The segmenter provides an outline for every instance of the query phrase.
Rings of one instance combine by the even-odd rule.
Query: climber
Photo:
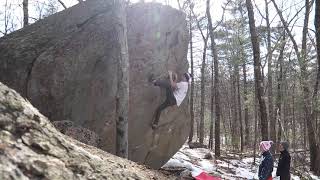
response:
[[[175,105],[180,106],[186,95],[188,90],[189,80],[192,76],[188,73],[184,73],[182,77],[181,75],[181,79],[178,83],[177,80],[178,78],[176,73],[171,72],[173,71],[168,71],[169,75],[169,78],[164,80],[153,80],[151,77],[150,81],[154,84],[152,85],[158,86],[165,89],[166,91],[166,99],[156,110],[153,122],[152,123],[152,129],[156,128],[158,124],[161,112],[161,111],[170,106],[174,106]]]

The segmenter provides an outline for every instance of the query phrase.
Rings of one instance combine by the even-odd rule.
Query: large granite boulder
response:
[[[113,5],[113,0],[90,0],[48,17],[16,32],[10,34],[0,39],[0,80],[19,92],[45,115],[54,121],[68,119],[78,126],[88,129],[98,134],[101,140],[98,147],[111,153],[115,153],[115,105],[117,85],[117,62],[120,48],[115,27],[121,25],[116,17],[117,10]],[[168,70],[173,70],[180,74],[187,71],[188,67],[186,56],[187,55],[188,35],[184,13],[170,7],[154,3],[139,3],[127,8],[128,46],[129,50],[130,70],[129,147],[129,159],[146,164],[154,168],[159,168],[180,148],[187,138],[190,125],[188,110],[188,98],[186,98],[180,107],[170,107],[161,114],[159,128],[153,131],[150,126],[155,110],[164,100],[165,93],[158,88],[151,85],[147,79],[152,75],[161,78],[165,77]]]
[[[73,139],[58,132],[46,117],[41,114],[28,102],[17,93],[0,82],[0,180],[7,180],[49,179],[60,180],[64,179],[71,180],[106,179],[119,180],[128,179],[133,180],[160,179],[165,180],[174,178],[153,170],[148,169],[131,161],[120,158],[98,149],[94,147],[83,144]]]

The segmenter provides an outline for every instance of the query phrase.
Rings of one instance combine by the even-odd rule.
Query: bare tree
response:
[[[267,30],[267,52],[268,72],[268,102],[269,114],[268,112],[269,118],[269,135],[270,139],[274,142],[276,142],[276,121],[274,117],[274,113],[273,96],[273,78],[272,59],[271,39],[271,30],[270,26],[268,1],[266,0],[265,1],[265,7],[266,17],[265,15]],[[276,151],[274,150],[276,149],[272,148],[272,152]]]
[[[128,121],[129,99],[129,58],[127,40],[127,28],[126,19],[125,0],[114,1],[117,10],[116,15],[117,20],[118,18],[118,23],[116,26],[116,31],[118,34],[119,43],[119,47],[120,53],[118,57],[119,58],[118,63],[118,71],[117,75],[118,79],[117,88],[116,111],[116,155],[124,158],[128,158]]]
[[[28,7],[28,3],[29,5],[28,0],[23,0],[23,26],[27,26],[29,23],[28,18],[29,20]]]
[[[189,9],[190,8],[189,20],[190,42],[190,53],[191,75],[192,75],[191,80],[191,84],[190,101],[190,109],[191,123],[191,127],[190,129],[188,142],[192,142],[193,138],[194,130],[194,69],[193,52],[193,42],[192,35],[193,37],[192,28],[192,12],[193,4],[190,3]],[[178,1],[179,3],[179,0]]]
[[[212,25],[212,21],[210,11],[210,0],[207,0],[206,9],[207,17],[208,19],[209,31],[211,43],[211,49],[213,57],[213,67],[215,67],[211,70],[214,70],[214,85],[213,87],[215,103],[215,129],[215,155],[216,157],[220,157],[220,120],[221,116],[220,111],[220,103],[219,84],[219,72],[218,57],[215,40],[214,34],[214,30]]]
[[[257,92],[255,89],[254,104],[254,159],[253,163],[255,166],[256,162],[256,156],[257,140],[257,128],[259,127],[257,127],[259,115],[259,111],[257,96]]]
[[[267,140],[268,138],[268,125],[266,107],[265,101],[263,97],[263,82],[261,72],[260,50],[258,35],[256,31],[254,15],[253,8],[251,0],[246,0],[246,4],[248,12],[249,22],[252,46],[253,50],[254,70],[255,84],[257,93],[257,97],[259,104],[260,111],[261,125],[261,134],[262,140]]]
[[[249,118],[248,99],[248,92],[247,87],[248,89],[247,76],[247,69],[246,65],[247,61],[245,56],[245,52],[244,48],[245,44],[241,38],[239,36],[238,39],[240,47],[240,53],[239,51],[240,58],[242,61],[243,62],[242,66],[243,78],[243,85],[244,111],[245,131],[245,135],[243,135],[243,130],[241,118],[240,117],[241,133],[241,149],[243,149],[243,146],[248,146],[249,142],[250,142],[249,127]],[[245,34],[244,29],[245,31],[245,17],[244,13],[245,13],[241,4],[241,2],[239,6],[239,10],[241,17],[241,22],[242,20],[241,27],[241,34]],[[239,98],[240,98],[240,92],[239,94]],[[240,100],[239,99],[239,104],[240,104]],[[241,91],[239,90],[238,90],[239,92]],[[240,112],[241,114],[241,109]]]
[[[202,39],[204,44],[203,45],[202,59],[201,68],[201,73],[200,92],[200,114],[199,133],[199,143],[202,144],[203,144],[204,138],[204,122],[205,104],[205,71],[206,63],[207,47],[209,35],[207,26],[206,28],[207,30],[206,34],[204,34],[203,29],[203,28],[200,23],[200,22],[193,11],[193,9],[191,9],[192,13],[193,14],[195,18],[193,19],[196,21],[197,27],[201,34]]]
[[[248,86],[247,79],[247,73],[246,62],[244,62],[242,66],[243,70],[243,83],[244,99],[244,114],[245,130],[245,146],[248,146],[250,141],[249,122],[249,116],[248,99],[248,93],[247,86]]]
[[[3,21],[3,30],[0,30],[0,33],[4,35],[6,35],[16,30],[16,24],[14,16],[13,11],[12,3],[7,0],[5,0],[4,9],[3,16],[4,14]]]
[[[240,84],[240,80],[239,65],[237,61],[236,66],[236,76],[237,80],[236,78],[237,88],[237,97],[238,119],[240,127],[239,126],[240,132],[240,151],[243,152],[244,143],[243,132],[242,114],[242,106],[241,101]]]
[[[320,0],[316,0],[315,3],[315,19],[314,23],[316,30],[316,35],[317,63],[318,68],[317,69],[317,77],[316,82],[314,87],[313,96],[313,102],[316,102],[318,92],[320,77]],[[312,148],[310,144],[310,150],[315,151],[313,152],[312,153],[312,157],[315,157],[315,159],[311,161],[311,170],[313,170],[314,171],[316,175],[320,176],[320,169],[319,165],[317,165],[320,161],[320,147],[319,136],[319,131],[318,134],[318,135],[314,135],[319,138],[315,140],[316,145],[315,143]],[[313,111],[312,115],[312,119],[316,121],[316,111]],[[317,130],[316,129],[314,134],[316,134],[317,132]],[[309,136],[312,135],[311,133]],[[315,156],[316,154],[316,158]]]
[[[62,0],[58,0],[58,2],[62,5],[64,9],[67,9],[67,7]]]
[[[206,55],[208,40],[208,34],[204,37],[203,35],[204,41],[203,52],[202,56],[201,71],[201,87],[200,104],[200,127],[199,132],[200,130],[200,135],[199,140],[200,144],[203,144],[204,138],[204,123],[205,105],[205,75],[206,59]]]
[[[278,121],[278,129],[277,141],[280,142],[281,140],[282,132],[281,121],[282,105],[281,107],[283,96],[282,90],[283,78],[283,68],[284,50],[286,42],[285,31],[283,34],[283,40],[281,46],[279,55],[278,60],[277,67],[278,71],[277,86],[276,107],[275,116]],[[276,121],[274,125],[275,126],[276,126]],[[276,133],[275,130],[274,133]],[[273,127],[275,128],[277,127]]]

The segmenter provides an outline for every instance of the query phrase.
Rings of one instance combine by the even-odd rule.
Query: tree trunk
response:
[[[295,163],[296,147],[296,125],[295,110],[295,84],[293,85],[292,96],[292,122],[293,138],[292,146],[293,148],[293,154],[295,154],[291,157],[293,157],[292,162],[292,167],[295,167]]]
[[[275,127],[277,122],[278,124],[278,128],[277,132],[279,134],[275,137],[277,138],[276,140],[280,143],[282,134],[281,136],[282,131],[281,124],[281,117],[282,110],[281,106],[282,100],[282,92],[283,74],[283,59],[285,44],[286,37],[284,32],[283,34],[283,37],[282,42],[283,40],[281,47],[280,46],[280,51],[278,59],[277,69],[279,68],[278,72],[277,87],[276,105],[275,118],[277,120],[274,125]],[[274,132],[275,133],[276,135],[276,132]]]
[[[209,142],[209,149],[213,150],[213,134],[214,118],[214,63],[212,60],[211,65],[211,94],[210,111],[211,111],[210,114],[210,125]]]
[[[209,149],[213,149],[213,134],[214,118],[214,63],[212,60],[211,67],[211,96],[210,111],[211,111],[210,114],[210,125],[209,142]]]
[[[254,58],[253,57],[254,63],[254,70],[255,84],[257,93],[257,97],[259,104],[260,109],[261,127],[261,134],[262,140],[268,140],[268,125],[266,107],[265,101],[263,97],[263,84],[261,72],[260,51],[258,36],[256,31],[254,15],[253,8],[251,0],[246,0],[246,4],[248,12],[249,22],[250,32]]]
[[[128,121],[129,99],[129,58],[127,40],[127,28],[126,17],[125,0],[120,0],[114,2],[117,9],[119,11],[116,18],[118,18],[121,24],[117,25],[116,28],[119,33],[119,45],[120,51],[118,65],[117,95],[116,104],[116,155],[124,158],[128,158]]]
[[[259,109],[257,101],[257,93],[255,90],[254,103],[254,158],[253,165],[257,164],[256,163],[256,155],[257,139],[257,126],[259,115]]]
[[[248,146],[249,144],[250,139],[249,134],[249,123],[248,119],[249,117],[248,102],[247,81],[247,77],[246,60],[247,58],[245,57],[246,51],[245,53],[244,47],[245,45],[241,39],[242,38],[239,38],[240,52],[241,63],[242,62],[243,62],[242,66],[243,76],[243,85],[244,107],[244,112],[245,130],[245,134],[243,137],[243,132],[242,133],[241,140],[242,146]],[[243,8],[241,4],[239,7],[239,9],[241,16],[242,22],[241,29],[241,33],[242,35],[245,34],[245,13]],[[243,131],[243,127],[242,130],[240,131]]]
[[[290,105],[287,100],[283,100],[282,107],[282,116],[281,120],[282,124],[281,125],[283,133],[284,140],[289,142],[288,136],[289,138],[288,131],[289,130],[288,123],[289,125],[288,119],[289,115],[288,113],[288,109]],[[284,84],[282,90],[282,94],[283,98],[288,97],[287,93],[288,87],[289,89],[287,82],[286,76],[284,73],[283,84]]]
[[[29,17],[28,10],[28,0],[23,0],[23,25],[24,27],[28,25],[29,24],[28,21]]]
[[[317,98],[318,91],[319,87],[320,75],[320,1],[318,0],[316,0],[315,11],[315,20],[314,24],[316,29],[316,37],[317,55],[317,67],[318,65],[317,72],[317,79],[314,88],[314,92],[313,94],[314,98]],[[318,122],[317,125],[318,129],[317,133],[319,134],[320,133],[319,130],[320,126],[319,125],[320,123]],[[319,140],[318,138],[318,142],[319,144]],[[317,121],[319,120],[315,120]],[[319,135],[318,136],[319,138]]]
[[[203,144],[204,138],[204,122],[205,104],[205,75],[206,59],[206,55],[207,45],[208,37],[206,37],[205,41],[204,39],[204,44],[202,57],[201,74],[201,87],[200,92],[201,90],[200,105],[200,134],[199,141],[202,145]]]
[[[316,35],[317,55],[317,63],[318,67],[316,84],[315,84],[313,96],[313,102],[315,102],[317,97],[318,87],[318,86],[320,79],[320,0],[316,0],[315,11],[315,20],[314,22],[316,30]],[[310,143],[310,153],[311,158],[315,158],[311,160],[311,169],[316,175],[320,176],[320,167],[318,163],[320,162],[320,144],[319,139],[317,139],[316,140],[314,145],[311,145],[311,140]],[[313,136],[312,132],[309,132],[309,136],[317,137],[319,138],[319,134]],[[313,112],[313,119],[311,120],[315,120],[317,119],[315,114],[317,113]],[[313,138],[308,137],[311,139]]]
[[[309,0],[305,0],[305,5],[306,10],[305,14],[302,41],[302,47],[301,52],[302,56],[301,75],[303,79],[303,85],[304,101],[304,106],[306,117],[306,122],[308,129],[308,136],[310,152],[310,167],[311,171],[314,171],[315,173],[320,175],[320,168],[318,164],[320,159],[320,147],[317,141],[315,129],[313,122],[315,119],[315,114],[313,110],[312,112],[312,106],[310,100],[310,93],[311,95],[307,82],[307,73],[308,75],[307,68],[307,61],[306,63],[307,57],[306,53],[307,51],[307,36],[309,17],[311,7],[310,2]],[[319,5],[319,0],[317,0],[316,5],[316,6]],[[316,22],[315,25],[317,28],[318,31],[319,25],[318,27]],[[317,90],[315,88],[315,94]],[[311,100],[312,102],[313,100],[313,96]],[[315,22],[319,21],[315,19],[316,20]],[[318,50],[317,53],[319,53]],[[317,47],[319,46],[318,44]]]
[[[248,104],[248,100],[247,83],[246,62],[244,62],[242,66],[243,68],[243,80],[244,96],[244,114],[245,130],[245,139],[244,137],[245,146],[248,146],[250,141],[249,126],[249,115]]]
[[[199,85],[198,80],[197,82],[198,84],[194,84],[196,85],[195,88],[195,96],[194,100],[196,100],[198,101],[195,101],[194,106],[194,110],[196,110],[195,114],[197,115],[195,119],[196,121],[196,125],[197,133],[196,131],[197,137],[197,141],[199,140],[200,136],[200,121],[199,114],[200,116],[199,109],[199,102],[200,104],[199,100],[200,98]]]
[[[307,126],[306,117],[304,116],[306,116],[304,113],[303,124],[303,147],[306,151],[307,149]]]
[[[206,56],[208,37],[208,32],[205,37],[202,27],[201,28],[200,21],[196,19],[197,26],[201,34],[204,44],[202,57],[201,72],[200,92],[200,112],[199,133],[199,141],[202,145],[203,144],[204,138],[204,122],[205,104],[205,76],[206,60]],[[194,16],[194,14],[192,8],[191,9],[191,10]]]
[[[239,148],[239,135],[238,126],[239,128],[238,121],[238,112],[237,103],[236,80],[236,68],[234,64],[233,71],[231,69],[230,74],[232,73],[232,75],[230,75],[232,83],[231,92],[232,96],[232,103],[231,101],[232,106],[233,116],[232,126],[233,140],[232,144],[233,146],[233,150],[238,150]],[[235,63],[234,61],[233,63]]]
[[[194,96],[194,79],[193,56],[193,51],[192,30],[192,21],[191,4],[190,7],[190,11],[189,22],[190,40],[190,53],[191,75],[191,84],[190,101],[190,110],[191,126],[189,134],[189,137],[188,142],[192,142],[193,138],[194,130]]]
[[[276,117],[278,124],[278,130],[277,141],[280,142],[281,140],[281,131],[282,133],[281,124],[281,114],[282,108],[281,110],[282,95],[281,88],[283,80],[282,78],[283,76],[283,50],[285,49],[281,49],[280,52],[279,59],[278,57],[279,65],[279,72],[277,86],[277,91],[276,106],[277,108],[276,113]]]
[[[269,13],[268,2],[269,1],[265,0],[266,21],[267,27],[267,51],[268,70],[268,94],[269,114],[269,138],[274,142],[276,142],[276,121],[274,117],[273,96],[273,82],[272,64],[272,59],[271,40],[271,34],[269,18]],[[272,153],[274,153],[275,149],[274,147],[270,150],[272,150]]]
[[[243,133],[242,114],[241,101],[240,84],[240,79],[239,66],[237,62],[236,66],[237,66],[236,70],[237,76],[237,98],[238,104],[237,102],[238,108],[238,112],[239,124],[240,126],[239,125],[240,135],[240,151],[243,152],[243,146],[244,142]]]
[[[220,157],[220,123],[221,115],[220,102],[219,83],[219,66],[218,55],[213,31],[212,22],[210,11],[210,0],[207,0],[206,9],[207,16],[208,19],[209,31],[211,43],[211,49],[213,57],[214,73],[214,89],[215,109],[215,156],[216,158]]]

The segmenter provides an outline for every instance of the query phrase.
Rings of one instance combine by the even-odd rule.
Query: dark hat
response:
[[[192,77],[190,73],[184,73],[184,77],[185,77],[187,81],[190,81],[188,80],[192,78]]]
[[[285,141],[281,142],[280,143],[285,150],[288,150],[289,146],[289,143]]]

